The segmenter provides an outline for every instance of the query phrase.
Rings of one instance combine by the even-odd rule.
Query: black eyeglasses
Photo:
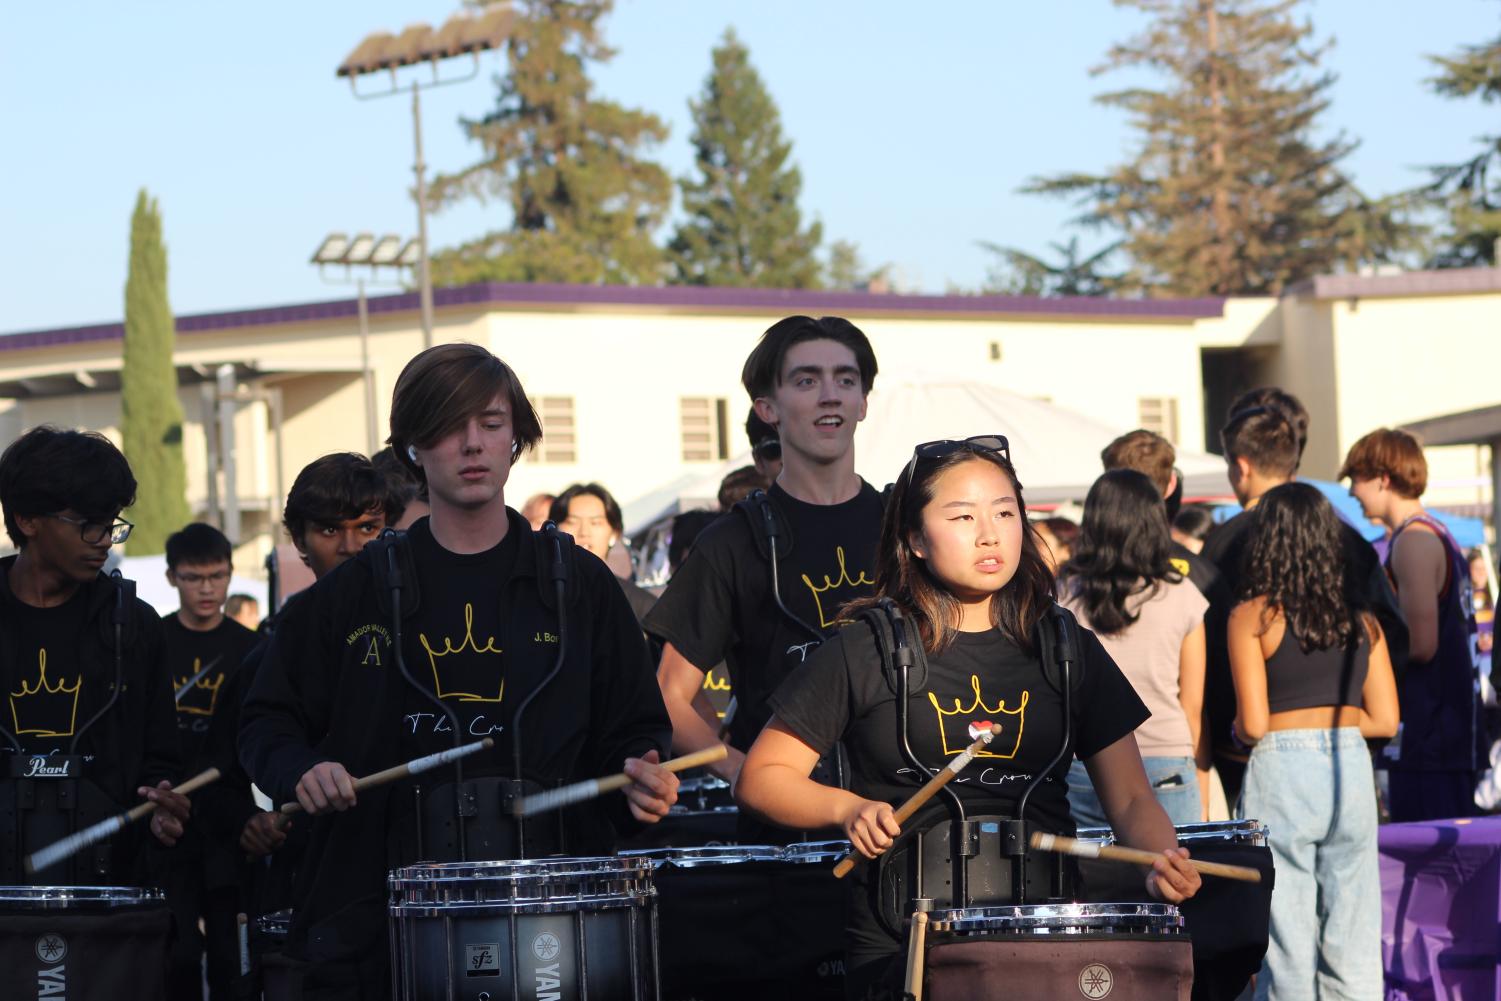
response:
[[[755,458],[771,461],[779,460],[782,455],[782,449],[779,438],[765,438],[753,445],[752,453]]]
[[[78,526],[82,542],[91,545],[97,545],[107,538],[112,545],[122,544],[128,539],[134,526],[131,522],[121,519],[110,521],[71,518],[60,514],[53,514],[49,517]]]
[[[912,457],[903,475],[906,482],[910,484],[918,460],[934,460],[946,457],[960,451],[999,453],[1008,463],[1010,462],[1009,441],[1003,434],[973,436],[962,440],[936,440],[917,445],[914,449]]]

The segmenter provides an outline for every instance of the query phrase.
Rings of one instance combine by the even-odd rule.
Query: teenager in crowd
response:
[[[1288,482],[1266,492],[1252,512],[1241,597],[1230,617],[1228,639],[1238,709],[1234,723],[1236,740],[1252,746],[1244,783],[1241,815],[1265,822],[1276,871],[1276,892],[1272,895],[1270,943],[1255,989],[1258,999],[1309,998],[1368,999],[1382,996],[1381,891],[1377,860],[1377,812],[1367,738],[1390,738],[1399,724],[1396,685],[1380,624],[1374,615],[1347,600],[1341,522],[1316,487]]]
[[[840,827],[866,859],[883,854],[903,833],[892,810],[969,743],[978,721],[1002,723],[1002,732],[952,784],[971,815],[1015,815],[1025,780],[1053,762],[1062,740],[1062,691],[1046,681],[1034,631],[1053,603],[1053,580],[1027,522],[1023,495],[1002,436],[921,445],[898,480],[882,528],[874,596],[851,611],[891,598],[906,619],[912,644],[920,643],[927,665],[916,668],[909,703],[909,741],[925,772],[915,776],[893,738],[900,717],[873,631],[863,622],[853,623],[813,653],[807,665],[786,680],[769,701],[774,714],[747,757],[736,792],[741,805],[772,822],[794,828]],[[1152,794],[1132,734],[1149,713],[1092,634],[1081,631],[1081,676],[1071,701],[1071,750],[1084,759],[1121,842],[1164,853],[1145,877],[1149,891],[1160,899],[1179,901],[1195,894],[1200,880],[1177,845],[1174,827]],[[846,935],[846,989],[849,997],[887,997],[902,953],[898,935],[877,919],[877,866],[862,866],[851,880]],[[1067,754],[1030,796],[1025,819],[1043,831],[1073,833],[1067,798]],[[841,739],[848,747],[854,776],[849,790],[824,787],[808,777],[818,757]]]
[[[0,739],[0,883],[149,885],[158,879],[165,859],[147,851],[149,842],[171,847],[183,835],[190,808],[187,798],[167,789],[183,777],[160,617],[134,595],[133,583],[102,574],[111,546],[126,541],[133,526],[119,516],[135,499],[137,483],[122,453],[102,435],[42,426],[23,434],[0,455],[0,497],[6,531],[20,553],[0,561],[0,681],[8,701]],[[21,871],[20,859],[81,827],[136,805],[143,797],[159,804],[148,822],[127,827],[100,846],[32,875]],[[16,777],[29,769],[12,767],[14,754],[65,769],[78,809],[59,801],[56,779]]]
[[[210,838],[255,859],[273,855],[270,865],[256,871],[245,890],[250,913],[264,913],[291,907],[291,883],[305,838],[302,821],[289,821],[275,813],[260,810],[252,799],[250,778],[239,762],[236,747],[245,697],[269,645],[265,638],[244,657],[243,667],[230,678],[209,730],[209,755],[222,772],[221,781],[199,793],[199,815]],[[359,552],[386,527],[388,512],[401,510],[399,484],[394,492],[390,475],[381,473],[370,460],[356,453],[334,453],[316,459],[297,474],[286,499],[282,524],[299,554],[318,580]],[[268,637],[288,608],[305,598],[306,590],[292,595],[276,617],[264,624]]]
[[[376,452],[368,461],[387,480],[386,525],[398,530],[404,530],[420,518],[428,515],[429,508],[423,486],[410,471],[395,455],[392,449],[388,446]]]
[[[1052,516],[1034,521],[1033,526],[1041,542],[1041,553],[1050,571],[1056,575],[1059,567],[1069,559],[1072,553],[1072,547],[1078,536],[1079,526],[1070,519],[1059,516]]]
[[[601,560],[606,562],[610,550],[618,545],[624,533],[622,513],[619,504],[608,490],[598,483],[583,483],[569,486],[552,501],[549,517],[560,529],[572,535],[578,545]],[[627,578],[616,576],[637,619],[643,620],[657,599],[653,595]]]
[[[1390,533],[1385,564],[1408,628],[1409,660],[1399,688],[1402,716],[1400,739],[1388,749],[1389,807],[1392,820],[1401,822],[1471,816],[1475,811],[1473,796],[1479,771],[1488,754],[1480,727],[1479,683],[1473,645],[1475,630],[1470,569],[1462,550],[1445,527],[1424,509],[1420,499],[1426,488],[1428,469],[1421,445],[1409,433],[1378,428],[1353,444],[1338,476],[1351,479],[1350,494],[1358,500],[1366,517],[1386,527]]]
[[[612,848],[613,831],[661,818],[675,799],[677,780],[657,763],[671,735],[638,626],[617,583],[601,562],[563,537],[539,536],[504,500],[511,465],[540,440],[541,426],[513,370],[480,346],[457,343],[428,348],[405,366],[392,395],[390,444],[427,487],[432,512],[401,537],[372,545],[328,574],[286,611],[245,705],[239,750],[251,776],[276,802],[295,798],[313,818],[305,863],[299,868],[288,954],[307,963],[304,997],[383,998],[390,990],[385,909],[387,871],[420,859],[451,860],[470,854],[467,844],[488,858],[601,854]],[[493,733],[501,739],[463,762],[464,783],[495,809],[458,819],[454,765],[423,777],[420,798],[410,780],[354,794],[353,778]],[[498,804],[543,787],[622,771],[634,779],[620,797],[531,821],[523,831]],[[564,608],[558,609],[553,566],[562,555]],[[513,732],[520,728],[522,757],[512,760]],[[515,716],[522,703],[529,705],[523,728]]]
[[[259,602],[254,596],[242,593],[238,593],[227,596],[224,606],[224,614],[244,627],[253,631],[257,629],[261,621]]]
[[[1100,453],[1104,470],[1131,469],[1147,475],[1164,500],[1164,515],[1169,526],[1174,523],[1181,510],[1182,481],[1175,467],[1176,451],[1171,442],[1161,435],[1140,428],[1116,439]],[[1193,549],[1170,537],[1170,558],[1179,574],[1188,578],[1206,598],[1219,583],[1219,573],[1213,564],[1199,555],[1202,544]]]
[[[1227,801],[1233,804],[1238,796],[1246,758],[1230,739],[1229,728],[1235,713],[1235,696],[1229,668],[1227,630],[1228,617],[1241,587],[1254,508],[1267,491],[1293,479],[1300,464],[1308,426],[1308,413],[1296,398],[1277,388],[1252,390],[1236,401],[1220,434],[1232,489],[1245,510],[1213,529],[1206,540],[1203,555],[1217,567],[1225,585],[1210,596],[1210,609],[1206,617],[1208,655],[1206,678],[1206,717],[1214,765],[1223,785]],[[1380,621],[1395,668],[1400,672],[1406,656],[1407,634],[1400,609],[1374,548],[1351,526],[1340,522],[1341,558],[1349,603],[1370,608]]]
[[[225,615],[224,606],[233,572],[231,542],[216,527],[193,522],[166,539],[167,580],[179,594],[179,609],[163,617],[166,656],[176,702],[177,727],[187,772],[194,773],[209,766],[208,739],[212,720],[228,709],[230,682],[257,641],[257,634]],[[168,900],[177,918],[179,933],[172,952],[168,995],[176,1001],[201,1001],[205,952],[210,992],[215,1001],[231,998],[238,969],[237,914],[244,910],[241,898],[243,858],[235,845],[208,837],[205,824],[189,828],[174,858],[166,887]]]
[[[1207,537],[1214,525],[1213,513],[1210,508],[1199,504],[1190,504],[1182,507],[1172,522],[1171,533],[1174,543],[1195,555],[1201,554]]]
[[[1152,714],[1136,731],[1136,741],[1154,794],[1175,825],[1202,822],[1207,795],[1207,761],[1202,781],[1195,760],[1201,731],[1205,666],[1205,632],[1203,618],[1209,602],[1174,564],[1160,488],[1143,474],[1131,469],[1116,469],[1097,479],[1086,498],[1083,521],[1071,560],[1060,569],[1059,587],[1063,602],[1093,631]],[[1107,819],[1081,762],[1075,761],[1069,774],[1069,801],[1075,820],[1083,826],[1102,827]]]
[[[728,734],[729,757],[711,768],[733,782],[753,740],[770,715],[767,698],[841,622],[840,607],[869,592],[882,508],[880,494],[855,473],[854,437],[878,368],[866,335],[844,318],[795,316],[781,320],[766,331],[744,364],[742,382],[753,401],[756,416],[775,429],[781,448],[781,470],[760,506],[753,500],[705,528],[645,622],[647,630],[665,643],[657,676],[673,723],[673,749],[681,754],[718,744],[717,732],[692,707],[708,669],[724,661],[738,703]],[[767,519],[777,528],[774,551],[768,540]]]

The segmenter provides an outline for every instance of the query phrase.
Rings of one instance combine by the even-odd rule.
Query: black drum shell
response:
[[[0,887],[0,999],[37,997],[44,988],[71,1001],[112,1001],[121,997],[122,985],[129,985],[129,996],[149,1001],[165,997],[168,948],[172,931],[172,919],[161,891],[125,887]]]

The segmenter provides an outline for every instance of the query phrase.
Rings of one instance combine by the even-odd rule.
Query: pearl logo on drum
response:
[[[59,963],[67,956],[67,942],[61,935],[54,933],[47,933],[37,939],[35,947],[35,953],[39,961],[46,963]]]
[[[543,932],[536,937],[532,944],[532,949],[536,957],[543,962],[548,962],[556,958],[560,950],[560,943],[557,937],[549,932]]]
[[[1102,999],[1109,995],[1114,985],[1114,979],[1111,970],[1103,964],[1093,963],[1081,969],[1078,980],[1079,990],[1083,996],[1093,1000]]]

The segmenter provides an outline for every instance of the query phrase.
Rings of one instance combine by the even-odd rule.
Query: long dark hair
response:
[[[1262,496],[1252,513],[1240,598],[1265,597],[1268,617],[1279,611],[1304,651],[1347,645],[1355,634],[1358,612],[1347,603],[1340,522],[1332,506],[1317,488],[1295,481],[1275,487]]]
[[[1139,594],[1155,595],[1165,582],[1176,582],[1182,579],[1170,562],[1171,543],[1162,495],[1147,475],[1133,469],[1117,469],[1104,473],[1092,486],[1086,498],[1082,524],[1069,561],[1059,570],[1062,591],[1078,598],[1092,630],[1107,635],[1119,633],[1137,621],[1141,611],[1128,608],[1128,599]]]
[[[853,601],[840,614],[846,619],[884,598],[891,598],[916,624],[927,654],[940,654],[954,641],[960,619],[959,602],[912,549],[911,539],[922,531],[922,512],[933,499],[935,481],[944,471],[969,461],[989,462],[1005,473],[1015,489],[1019,517],[1024,525],[1019,563],[1012,578],[990,602],[991,622],[1012,642],[1029,653],[1033,651],[1032,630],[1054,599],[1054,579],[1042,557],[1036,532],[1027,522],[1022,487],[1011,461],[999,453],[966,447],[938,459],[920,459],[906,468],[896,482],[882,522],[880,545],[876,559],[874,595]]]

